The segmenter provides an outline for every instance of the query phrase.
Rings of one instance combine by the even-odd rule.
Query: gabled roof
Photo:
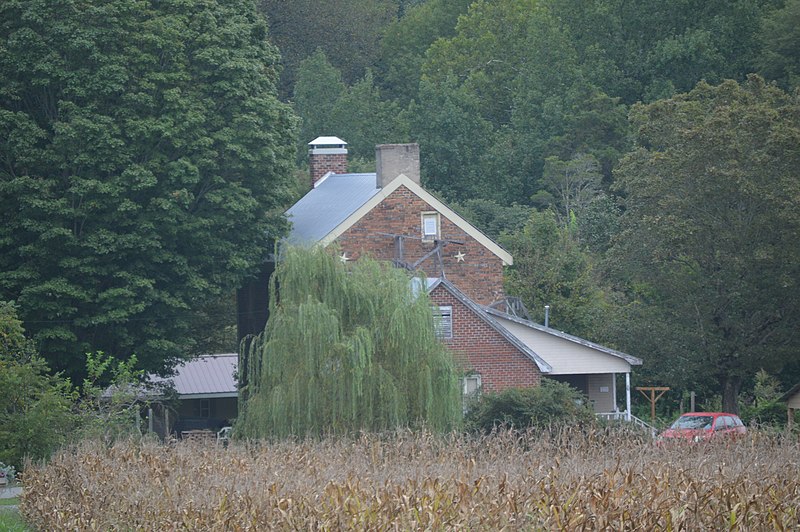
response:
[[[501,259],[505,265],[513,265],[513,258],[509,253],[435,197],[402,173],[383,188],[376,188],[376,177],[375,173],[359,174],[337,174],[329,173],[316,183],[315,187],[289,209],[286,213],[293,227],[287,241],[294,244],[317,245],[327,246],[401,186],[405,187]]]
[[[204,355],[184,362],[175,367],[175,373],[174,377],[164,378],[154,377],[149,380],[155,383],[171,381],[179,397],[184,398],[237,397],[237,384],[234,377],[238,366],[238,353],[226,354]]]
[[[361,208],[367,201],[379,193],[380,189],[376,188],[376,174],[337,174],[329,173],[318,181],[316,186],[285,212],[293,226],[287,241],[292,244],[307,245],[317,244],[344,222],[354,212]]]
[[[783,395],[780,399],[780,401],[786,402],[787,401],[793,396],[797,393],[800,392],[800,383],[797,383]]]
[[[470,299],[451,283],[445,279],[439,278],[429,284],[428,291],[430,293],[440,285],[444,288],[482,320],[502,336],[536,364],[541,373],[551,373],[552,367],[543,359],[529,346],[520,341],[517,337],[512,334],[488,313],[485,308],[477,304]]]
[[[548,337],[559,339],[564,346],[563,342],[569,342],[609,356],[612,360],[617,359],[624,362],[628,365],[642,365],[642,360],[627,354],[601,345],[582,338],[565,333],[488,307],[482,307],[486,313],[496,318],[502,326],[506,328],[528,346],[535,342],[537,346],[537,352],[554,367],[555,373],[560,373],[558,359],[561,354],[558,349],[548,349],[544,342],[535,340],[538,336],[534,333],[540,333],[537,338]],[[553,346],[560,345],[550,342]],[[565,373],[573,373],[572,370]]]

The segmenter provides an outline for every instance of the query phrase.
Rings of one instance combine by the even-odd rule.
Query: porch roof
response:
[[[631,366],[643,364],[641,359],[563,332],[503,313],[497,310],[485,307],[484,310],[491,315],[505,328],[523,343],[535,349],[538,355],[550,364],[552,370],[548,375],[626,373],[631,372]]]

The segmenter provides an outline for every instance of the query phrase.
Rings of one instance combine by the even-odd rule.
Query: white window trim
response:
[[[427,211],[421,213],[421,233],[423,241],[430,242],[441,238],[441,216],[439,212],[435,211]],[[435,223],[435,234],[426,233],[426,220],[430,219],[433,219]]]
[[[472,396],[476,396],[480,395],[481,391],[481,375],[476,373],[472,373],[463,377],[462,382],[462,392],[465,397]],[[468,390],[468,380],[475,380],[477,384],[476,388],[471,394]]]

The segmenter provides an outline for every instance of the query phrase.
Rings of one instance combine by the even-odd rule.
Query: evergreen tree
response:
[[[266,253],[268,235],[278,233],[284,225],[276,210],[285,200],[294,149],[294,116],[275,96],[277,50],[267,42],[267,26],[249,0],[188,2],[184,0],[25,1],[9,0],[0,3],[0,222],[0,297],[18,302],[20,316],[52,369],[84,377],[83,354],[98,349],[124,360],[135,351],[144,370],[159,370],[196,347],[192,329],[198,310],[231,291],[259,266]]]
[[[362,430],[376,431],[405,426],[425,426],[434,430],[448,430],[459,422],[461,405],[458,378],[450,353],[435,337],[430,303],[418,279],[412,280],[404,271],[364,258],[348,266],[326,250],[288,248],[273,276],[270,289],[270,318],[263,333],[243,344],[240,366],[241,371],[240,412],[236,427],[240,435],[248,438],[340,434],[348,434]]]

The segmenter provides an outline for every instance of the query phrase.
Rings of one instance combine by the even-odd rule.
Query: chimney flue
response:
[[[326,136],[320,136],[309,143],[309,166],[312,187],[316,186],[317,182],[329,172],[338,173],[347,173],[347,151],[346,147],[347,143],[338,137]]]
[[[419,145],[415,143],[411,144],[385,144],[376,146],[376,186],[381,189],[401,174],[405,175],[417,184],[420,184],[420,168]]]

